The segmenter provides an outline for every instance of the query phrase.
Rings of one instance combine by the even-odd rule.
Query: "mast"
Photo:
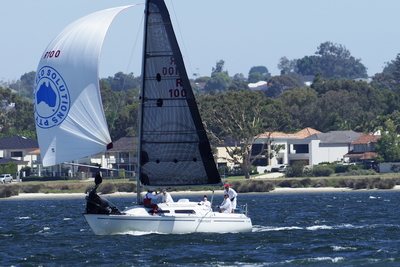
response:
[[[146,52],[147,42],[147,28],[149,9],[149,0],[146,0],[145,7],[144,25],[143,40],[142,64],[141,85],[140,97],[139,116],[139,122],[138,145],[138,156],[137,161],[138,159],[137,180],[137,203],[140,204],[142,203],[141,196],[141,185],[140,187],[141,179],[141,168],[142,146],[142,139],[143,135],[142,131],[143,127],[143,113],[144,99],[145,81],[145,77],[146,67],[145,69],[146,61],[146,56],[147,50]]]

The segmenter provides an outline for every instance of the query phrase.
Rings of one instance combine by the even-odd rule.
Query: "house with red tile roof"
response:
[[[378,156],[378,154],[374,151],[378,140],[380,139],[381,135],[370,134],[366,134],[364,135],[352,142],[353,148],[353,149],[344,155],[344,161],[346,162],[360,164],[364,164],[369,163],[374,160],[373,159],[373,158]]]

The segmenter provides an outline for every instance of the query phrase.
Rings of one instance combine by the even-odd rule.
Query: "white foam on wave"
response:
[[[30,217],[28,216],[24,217],[18,217],[18,219],[23,220],[30,219]]]
[[[307,230],[316,231],[314,230],[329,229],[333,229],[333,227],[332,226],[322,225],[316,225],[314,226],[306,227]]]
[[[341,261],[343,261],[346,259],[343,257],[317,257],[315,258],[309,258],[301,260],[299,261],[312,262],[312,263],[319,262],[326,262],[337,263]],[[298,262],[299,260],[297,259],[295,260],[288,260],[284,262],[290,264],[294,262]]]
[[[328,261],[333,262],[331,263],[336,263],[340,261],[342,261],[346,258],[342,257],[315,257],[317,258],[313,258],[307,259],[311,262]]]
[[[338,228],[361,228],[359,227],[355,227],[354,225],[350,224],[346,223],[348,224],[345,223],[343,224],[338,225]]]
[[[252,232],[257,232],[274,231],[278,231],[295,230],[301,230],[304,228],[296,226],[278,227],[267,226],[253,225]]]
[[[386,227],[392,227],[396,225],[385,225],[387,224],[381,225],[383,224],[375,225],[362,225],[356,226],[352,224],[346,223],[342,223],[344,224],[332,225],[334,226],[324,225],[314,225],[306,227],[292,226],[284,226],[280,227],[274,226],[269,226],[253,225],[252,232],[258,232],[273,231],[304,230],[312,231],[323,230],[328,230],[347,229],[357,229],[368,228],[372,227],[373,228],[385,226]]]
[[[147,231],[127,231],[125,232],[116,234],[119,235],[127,235],[140,236],[154,234],[164,234],[162,233],[154,232],[150,231],[146,232]]]
[[[335,251],[355,251],[358,249],[354,247],[349,247],[335,246],[331,246],[334,252]]]

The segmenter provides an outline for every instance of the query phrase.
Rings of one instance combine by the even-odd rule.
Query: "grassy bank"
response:
[[[231,187],[240,193],[257,192],[268,192],[278,188],[308,188],[329,187],[359,189],[392,189],[396,185],[400,185],[400,174],[379,174],[367,176],[339,176],[300,178],[279,178],[257,179],[257,176],[251,177],[254,179],[246,179],[243,177],[234,177],[224,178],[223,181],[231,184]],[[0,198],[4,198],[17,195],[20,193],[86,193],[94,186],[94,182],[70,181],[48,181],[46,182],[25,182],[0,185]],[[115,179],[113,180],[107,180],[103,182],[97,191],[104,194],[108,194],[118,192],[136,192],[136,182],[129,181],[125,179]],[[216,190],[216,187],[196,187],[170,188],[169,191],[207,191]]]

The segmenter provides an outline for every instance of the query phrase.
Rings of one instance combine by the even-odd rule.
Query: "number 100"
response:
[[[178,90],[180,89],[170,89],[169,92],[170,93],[170,97],[186,97],[186,90],[184,89]]]

